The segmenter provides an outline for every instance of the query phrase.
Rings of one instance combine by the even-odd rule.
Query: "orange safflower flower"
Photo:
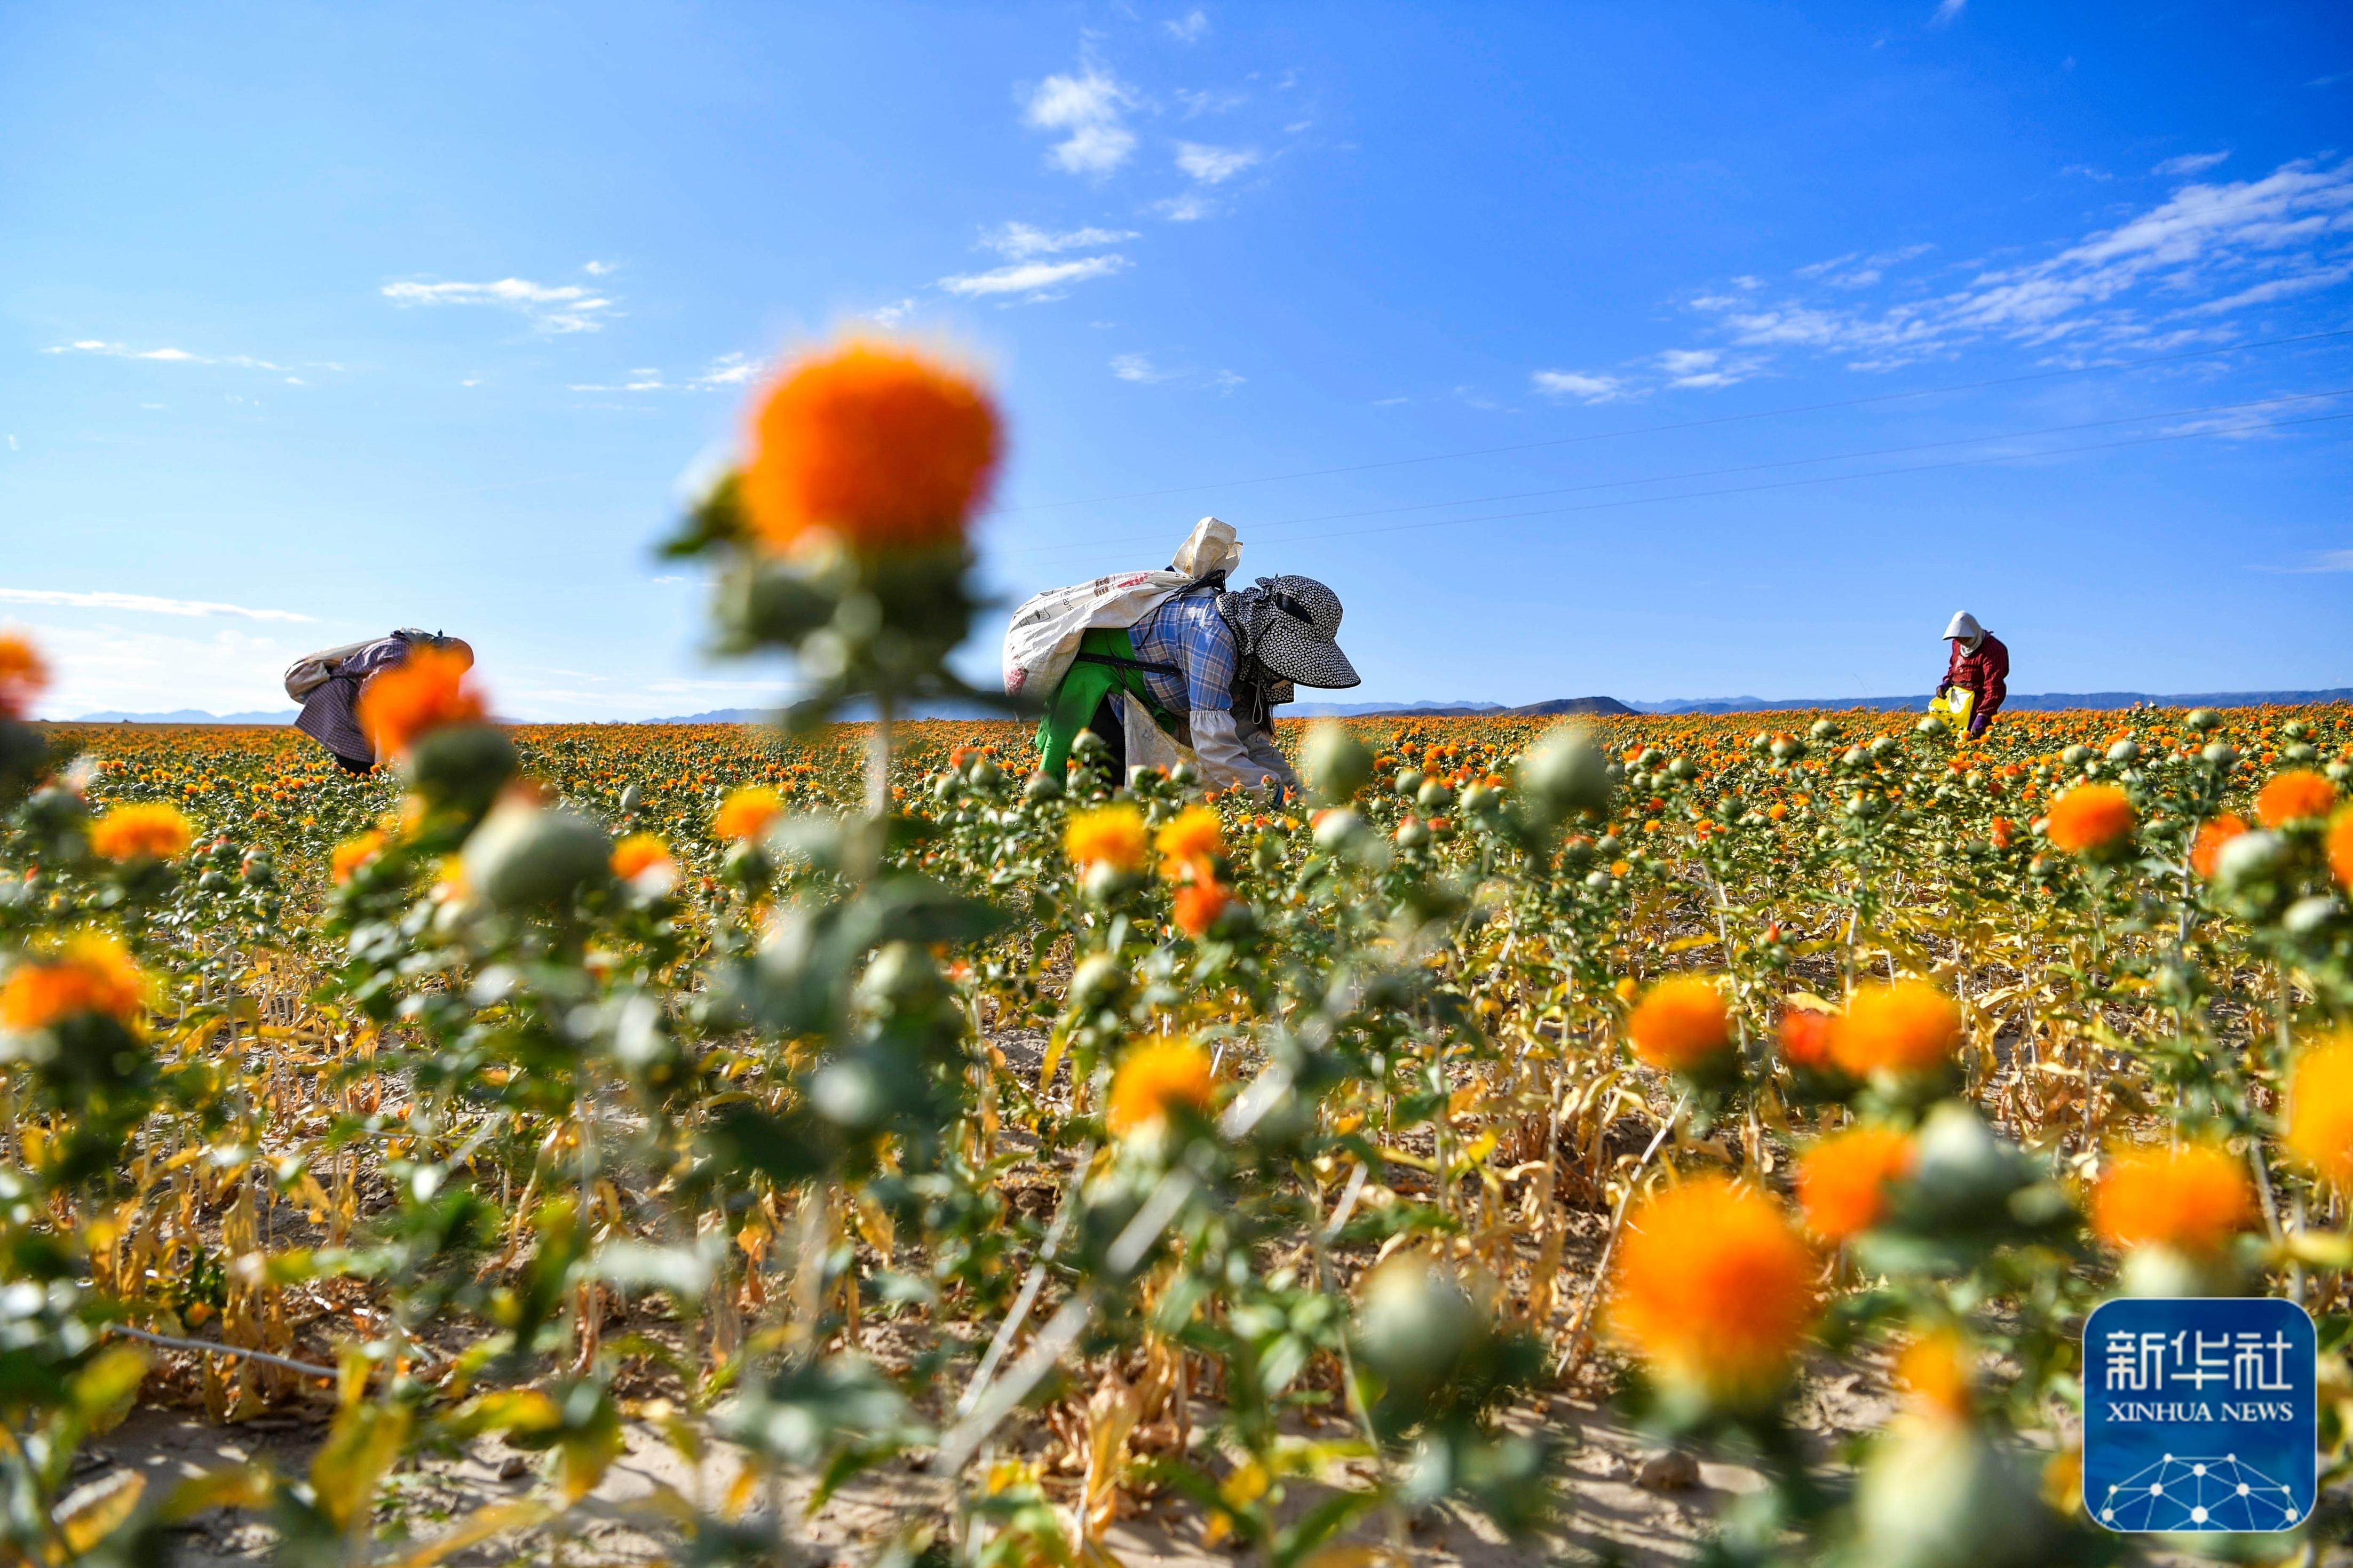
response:
[[[1206,1114],[1214,1102],[1215,1080],[1208,1054],[1189,1041],[1155,1040],[1132,1050],[1114,1075],[1107,1108],[1107,1123],[1114,1135],[1124,1136],[1165,1121],[1174,1108],[1183,1106]]]
[[[2192,870],[2200,878],[2210,879],[2213,877],[2221,851],[2231,841],[2249,830],[2248,823],[2234,814],[2225,813],[2201,825],[2193,843],[2189,858]]]
[[[482,696],[467,676],[473,662],[469,655],[449,649],[420,646],[400,664],[375,675],[364,686],[355,710],[359,723],[383,759],[401,755],[423,734],[448,725],[480,721],[486,714]]]
[[[2295,821],[2327,816],[2337,802],[2335,784],[2323,774],[2307,770],[2294,770],[2274,775],[2260,791],[2254,803],[2258,819],[2266,828],[2278,828]]]
[[[856,342],[802,360],[786,371],[754,413],[751,458],[741,477],[748,521],[761,541],[773,550],[789,550],[819,534],[832,535],[863,554],[954,543],[963,538],[968,516],[986,493],[1001,450],[997,416],[985,394],[968,378],[902,347],[881,342]]]
[[[2337,813],[2328,830],[2326,842],[2327,857],[2334,878],[2342,886],[2353,889],[2353,808]]]
[[[1688,1071],[1703,1066],[1732,1046],[1731,1021],[1718,984],[1710,976],[1682,974],[1665,978],[1648,989],[1628,1017],[1627,1031],[1634,1056],[1647,1065],[1667,1070]]]
[[[662,867],[675,867],[667,842],[658,835],[647,832],[627,836],[616,844],[610,858],[611,868],[617,877],[624,880],[633,880],[641,875]]]
[[[1950,1330],[1937,1329],[1922,1334],[1905,1348],[1895,1362],[1896,1380],[1905,1387],[1906,1405],[1914,1414],[1933,1420],[1966,1421],[1972,1413],[1974,1399],[1971,1354],[1960,1337]]]
[[[776,789],[765,785],[741,786],[727,795],[715,814],[712,833],[723,842],[741,842],[758,837],[785,810],[784,799]]]
[[[1122,803],[1077,813],[1069,819],[1064,835],[1065,851],[1071,861],[1082,868],[1105,864],[1125,873],[1142,868],[1147,854],[1147,836],[1144,816],[1135,806]]]
[[[359,868],[380,853],[386,842],[386,833],[379,829],[365,832],[342,841],[335,846],[331,856],[331,874],[332,881],[338,885],[346,884]]]
[[[2118,786],[2088,783],[2068,792],[2052,802],[2047,819],[2047,833],[2052,845],[2064,852],[2080,855],[2102,852],[2130,836],[2137,819],[2129,797]]]
[[[1815,1143],[1799,1160],[1797,1175],[1797,1194],[1810,1229],[1828,1241],[1841,1242],[1873,1226],[1885,1215],[1888,1185],[1910,1171],[1916,1152],[1912,1138],[1897,1129],[1865,1124],[1831,1135]]]
[[[2189,1253],[2211,1253],[2255,1220],[2256,1197],[2244,1163],[2218,1145],[2192,1144],[2179,1148],[2138,1147],[2116,1152],[2104,1171],[2093,1194],[2091,1219],[2096,1235],[2119,1248],[2159,1243]]]
[[[106,860],[120,862],[144,859],[172,859],[185,852],[193,840],[193,827],[186,816],[171,805],[161,803],[136,803],[119,805],[90,824],[89,842],[91,851]]]
[[[1768,1400],[1784,1380],[1790,1359],[1814,1318],[1814,1257],[1775,1202],[1752,1189],[1711,1173],[1696,1177],[1650,1198],[1631,1215],[1620,1249],[1609,1315],[1609,1331],[1664,1380],[1694,1387],[1720,1404],[1750,1405]]]
[[[1177,889],[1173,898],[1173,917],[1177,926],[1197,940],[1206,934],[1230,901],[1228,890],[1210,878],[1185,883]]]
[[[2344,1186],[2353,1186],[2353,1029],[2338,1029],[2326,1042],[2303,1053],[2293,1067],[2287,1088],[2287,1120],[2284,1141],[2288,1152],[2314,1173]]]
[[[22,719],[35,698],[48,686],[50,673],[29,639],[19,633],[0,633],[0,719]]]
[[[1210,862],[1224,853],[1221,820],[1215,810],[1204,805],[1189,806],[1156,831],[1154,843],[1163,858],[1161,874],[1172,880],[1187,875],[1200,879]]]
[[[1842,1068],[1859,1078],[1881,1071],[1902,1075],[1935,1069],[1951,1059],[1960,1041],[1961,1023],[1957,1004],[1932,986],[1915,980],[1859,988],[1831,1033],[1831,1057]]]
[[[1794,1005],[1787,1008],[1780,1017],[1777,1030],[1783,1058],[1794,1068],[1820,1069],[1832,1065],[1831,1040],[1837,1021],[1832,1015]]]
[[[88,932],[70,938],[55,958],[29,960],[17,965],[0,990],[0,1027],[27,1033],[82,1013],[104,1013],[128,1025],[135,1019],[147,993],[146,977],[125,948],[112,938]]]

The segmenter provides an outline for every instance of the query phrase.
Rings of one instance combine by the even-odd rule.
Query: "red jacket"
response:
[[[1959,640],[1951,641],[1948,668],[1938,693],[1955,686],[1968,689],[1976,694],[1970,725],[1971,733],[1978,733],[2004,701],[2010,660],[2006,646],[1989,632],[1983,635],[1975,652],[1967,652]]]

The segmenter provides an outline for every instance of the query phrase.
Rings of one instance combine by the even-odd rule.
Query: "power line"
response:
[[[1250,523],[1254,538],[1263,530],[1311,523],[1579,493],[1591,490],[1720,477],[1817,463],[1849,461],[1995,441],[2021,439],[2166,419],[2236,411],[2353,395],[2353,387],[2120,416],[2097,420],[1825,455],[1618,479],[1591,481],[1578,485],[1304,516]],[[1097,539],[1083,543],[1032,546],[999,552],[1015,555],[1094,547],[1105,543],[1143,542],[1166,536],[1135,534],[1110,540]]]
[[[1841,409],[1901,400],[2115,371],[2126,371],[2233,353],[2353,337],[2353,327],[2095,365],[2070,367],[1860,397],[1505,445],[1219,481],[1206,481],[1085,498],[990,509],[985,515],[1002,516],[1193,492],[1378,470],[1391,468],[1541,449],[1639,435],[1673,432],[1746,421]]]

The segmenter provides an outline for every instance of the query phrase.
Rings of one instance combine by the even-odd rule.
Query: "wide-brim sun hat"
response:
[[[1298,576],[1282,576],[1260,581],[1274,613],[1265,618],[1251,650],[1263,668],[1300,685],[1321,689],[1342,689],[1360,685],[1361,677],[1335,641],[1343,612],[1337,595],[1318,581]]]

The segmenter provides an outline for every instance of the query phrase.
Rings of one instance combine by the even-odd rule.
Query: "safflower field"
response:
[[[372,686],[361,710],[390,767],[354,780],[293,731],[31,724],[43,653],[0,638],[0,1540],[16,1563],[249,1555],[308,1563],[643,1560],[1036,1566],[1233,1553],[1284,1568],[1364,1568],[1488,1549],[1492,1560],[1987,1565],[2118,1562],[2143,1549],[2087,1516],[2075,1479],[2084,1318],[2112,1295],[2284,1294],[2321,1325],[2323,1508],[2302,1531],[2166,1544],[2247,1562],[2319,1562],[2351,1531],[2347,1188],[2353,1181],[2353,718],[2341,709],[2003,714],[1980,741],[1883,711],[1630,720],[1376,719],[1281,729],[1312,798],[1206,795],[1187,774],[1039,776],[1021,721],[835,722],[838,709],[971,696],[947,665],[975,615],[966,525],[1001,444],[988,396],[962,371],[865,343],[793,366],[747,420],[746,455],[666,547],[712,570],[719,644],[794,650],[813,687],[788,727],[495,726],[496,679],[424,653]],[[1637,1543],[1602,1515],[1564,1396],[1715,1476],[1685,1530]],[[277,1439],[169,1474],[112,1458],[158,1413]],[[432,1479],[485,1454],[498,1483],[447,1505]],[[850,1496],[885,1499],[853,1539],[828,1521]]]

